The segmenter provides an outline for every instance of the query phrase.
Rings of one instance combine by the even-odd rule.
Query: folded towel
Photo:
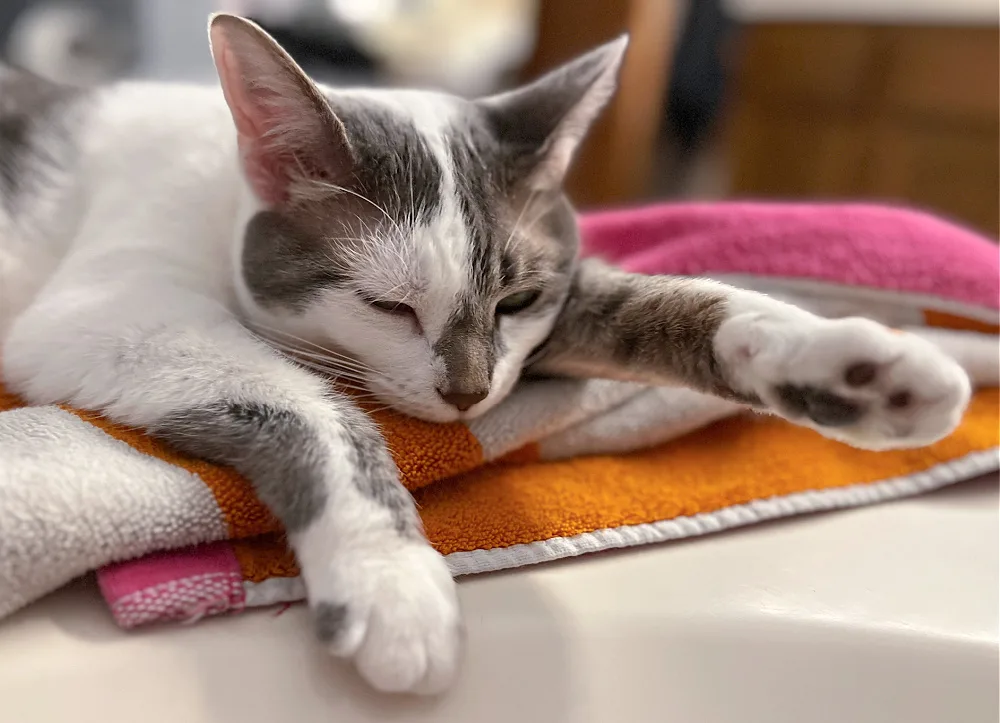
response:
[[[468,424],[433,425],[386,412],[375,412],[406,485],[416,497],[429,539],[447,558],[454,574],[467,574],[514,567],[590,552],[696,535],[786,515],[877,502],[940,487],[1000,468],[997,389],[979,390],[958,432],[925,449],[877,453],[855,450],[774,418],[745,415],[736,405],[682,389],[655,389],[613,382],[552,380],[525,384],[493,412]],[[0,616],[93,568],[117,622],[127,627],[157,620],[183,619],[303,598],[303,587],[277,523],[235,472],[183,456],[139,431],[120,427],[92,413],[58,407],[27,407],[0,392]],[[996,246],[968,232],[915,213],[858,207],[733,206],[666,206],[585,217],[582,225],[588,249],[639,270],[729,277],[746,286],[789,298],[828,315],[863,314],[897,326],[932,326],[980,332],[941,331],[939,340],[995,378],[1000,267]],[[879,271],[862,256],[879,248]],[[819,245],[809,235],[825,228]]]

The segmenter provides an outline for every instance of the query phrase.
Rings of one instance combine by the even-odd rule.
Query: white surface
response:
[[[1000,4],[995,0],[725,0],[726,5],[736,17],[747,22],[782,21],[880,22],[902,24],[996,24],[1000,15]]]
[[[998,718],[998,497],[996,477],[885,505],[785,521],[713,536],[464,580],[460,587],[469,630],[469,654],[459,687],[441,700],[394,699],[370,694],[346,667],[325,659],[312,643],[302,607],[277,616],[273,610],[144,632],[124,633],[114,627],[90,583],[80,583],[0,623],[0,721],[202,722],[433,721],[440,723],[648,721],[771,723],[995,722]]]

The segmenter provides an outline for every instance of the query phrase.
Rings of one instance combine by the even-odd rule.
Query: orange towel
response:
[[[409,490],[414,492],[429,540],[447,557],[455,574],[491,571],[600,550],[689,536],[791,514],[868,503],[920,492],[998,469],[1000,391],[992,389],[978,391],[960,428],[951,437],[924,449],[875,453],[853,449],[775,418],[734,414],[729,405],[685,390],[655,390],[602,382],[551,382],[555,387],[525,391],[542,399],[550,414],[536,416],[530,428],[538,441],[519,445],[522,430],[506,423],[503,406],[490,422],[434,425],[384,412],[375,413]],[[8,567],[26,572],[0,583],[0,616],[80,574],[119,559],[216,540],[211,556],[198,547],[103,567],[98,577],[118,621],[124,626],[301,598],[303,591],[295,563],[282,540],[278,523],[255,497],[249,484],[232,470],[187,458],[141,432],[113,425],[93,413],[54,407],[20,408],[18,400],[0,389],[0,441],[10,437],[10,429],[29,430],[16,441],[22,455],[5,457],[7,478],[0,472],[0,518],[23,519],[41,509],[66,511],[67,519],[33,520],[56,538],[21,548],[75,550],[81,554],[57,556],[40,568],[34,559],[15,559]],[[591,444],[586,425],[629,411],[663,407],[671,399],[689,414],[670,419],[665,433],[676,434],[715,418],[714,423],[637,452],[550,459],[572,451],[572,442]],[[31,491],[19,510],[17,496],[2,492],[12,482]],[[142,580],[161,581],[141,590],[133,589],[136,569]],[[43,472],[29,479],[23,472],[28,458]],[[571,422],[544,438],[556,417]],[[189,587],[177,598],[178,574]],[[564,402],[562,406],[546,397],[549,391]],[[74,469],[59,467],[61,454]],[[581,407],[592,417],[579,421]],[[525,407],[515,397],[511,409]],[[125,502],[110,503],[124,493]]]

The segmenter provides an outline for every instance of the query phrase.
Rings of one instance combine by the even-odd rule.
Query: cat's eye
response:
[[[541,293],[536,290],[528,290],[512,294],[500,300],[496,307],[496,313],[502,315],[509,315],[516,314],[525,310],[537,301]]]
[[[411,315],[415,316],[415,312],[413,308],[405,303],[392,301],[367,299],[367,302],[370,306],[383,312],[396,315]]]

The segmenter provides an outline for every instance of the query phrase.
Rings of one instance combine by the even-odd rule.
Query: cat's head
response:
[[[421,91],[340,91],[315,85],[280,47],[255,24],[223,14],[210,21],[212,51],[235,126],[251,207],[239,237],[238,287],[248,322],[280,345],[296,348],[307,365],[336,370],[342,378],[361,383],[383,403],[423,419],[447,421],[479,415],[510,393],[528,356],[547,337],[568,293],[579,247],[575,218],[561,187],[576,147],[613,92],[626,43],[623,37],[518,90],[475,101]]]

